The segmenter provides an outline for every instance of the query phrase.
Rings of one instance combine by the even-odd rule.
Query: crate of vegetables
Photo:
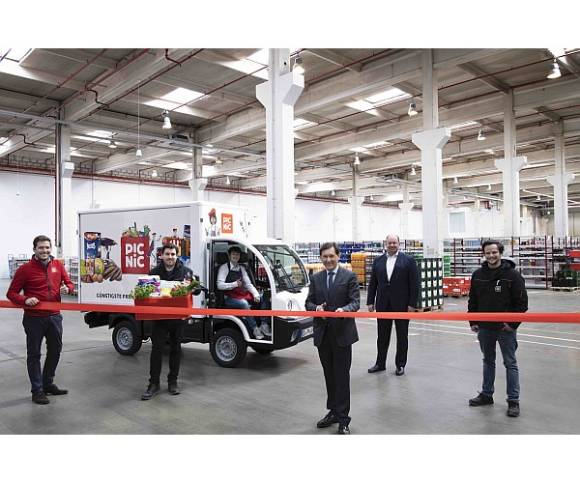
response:
[[[196,291],[199,287],[199,283],[195,280],[189,283],[159,281],[158,279],[152,277],[148,279],[140,279],[138,284],[133,290],[132,294],[135,306],[164,307],[193,307],[193,302],[192,292]],[[189,318],[174,315],[138,314],[137,317],[140,320],[184,319]]]

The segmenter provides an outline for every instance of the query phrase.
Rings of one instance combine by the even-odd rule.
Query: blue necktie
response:
[[[328,278],[327,276],[328,286],[328,291],[329,289],[329,292],[333,285],[333,279],[335,274],[333,271],[329,271],[331,272],[328,272]]]

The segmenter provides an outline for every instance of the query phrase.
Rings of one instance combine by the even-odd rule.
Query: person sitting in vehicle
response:
[[[247,310],[251,308],[250,301],[257,304],[262,301],[259,293],[252,283],[245,267],[241,266],[239,262],[241,254],[241,249],[237,246],[231,246],[228,251],[229,261],[221,266],[218,271],[217,282],[217,288],[224,292],[224,306],[227,308],[242,309]],[[271,337],[271,330],[268,324],[264,320],[258,328],[256,320],[253,316],[248,316],[243,319],[251,334],[257,339],[262,339],[265,337]]]

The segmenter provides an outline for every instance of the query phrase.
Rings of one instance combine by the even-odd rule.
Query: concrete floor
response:
[[[140,402],[140,395],[147,385],[150,343],[145,343],[139,353],[132,357],[118,355],[111,344],[111,332],[106,328],[88,329],[79,313],[65,312],[63,352],[57,373],[56,383],[71,390],[69,396],[51,397],[51,405],[39,406],[31,403],[25,358],[26,352],[20,311],[0,309],[0,434],[332,434],[336,427],[317,431],[314,424],[325,412],[325,391],[321,366],[311,341],[267,356],[259,355],[250,350],[242,365],[235,369],[220,368],[212,360],[207,345],[185,343],[180,378],[182,395],[171,396],[164,392],[149,402]],[[580,434],[580,325],[526,324],[520,328],[518,356],[522,389],[520,418],[512,419],[505,415],[505,375],[498,348],[495,406],[480,408],[469,408],[466,400],[476,395],[481,383],[481,355],[475,337],[464,322],[412,322],[410,332],[409,360],[405,377],[394,377],[394,350],[389,352],[387,373],[366,374],[375,359],[376,324],[368,320],[358,320],[361,341],[353,346],[353,363],[351,371],[351,434]],[[530,311],[579,311],[580,294],[530,291]],[[466,299],[446,299],[445,311],[466,311]],[[0,298],[4,299],[8,281],[0,279]],[[162,378],[166,377],[167,361],[165,357]]]

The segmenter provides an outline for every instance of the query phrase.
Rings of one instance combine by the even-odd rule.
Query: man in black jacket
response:
[[[414,312],[417,304],[419,285],[419,279],[417,265],[413,257],[407,255],[399,250],[399,236],[391,234],[386,237],[385,243],[386,253],[374,260],[367,296],[368,311],[391,312]],[[368,369],[369,373],[385,371],[387,354],[392,330],[393,319],[377,319],[377,358],[374,366]],[[395,358],[396,376],[403,376],[407,360],[409,319],[394,320],[396,329],[397,345]]]
[[[468,312],[526,312],[528,308],[528,301],[524,278],[515,269],[515,262],[502,258],[504,247],[500,241],[488,240],[481,245],[485,259],[481,268],[477,269],[472,275],[468,306]],[[469,406],[480,406],[493,404],[495,374],[496,342],[498,342],[502,353],[504,365],[506,369],[508,416],[515,417],[520,415],[519,398],[520,389],[518,367],[515,353],[518,346],[516,332],[520,322],[484,322],[470,321],[471,330],[477,333],[483,357],[483,380],[482,389],[478,396],[469,400]]]
[[[162,354],[168,335],[170,344],[168,384],[168,390],[171,395],[178,395],[180,392],[177,381],[180,366],[181,350],[181,340],[183,328],[183,320],[178,319],[154,320],[151,337],[152,347],[150,358],[150,378],[148,387],[141,397],[142,400],[148,400],[155,396],[160,390],[160,376],[162,364]],[[177,257],[177,249],[175,245],[167,244],[162,247],[162,260],[160,264],[150,271],[149,275],[158,275],[161,280],[172,281],[191,281],[193,277],[192,271],[183,264]]]
[[[327,392],[327,404],[328,414],[317,423],[317,428],[324,428],[339,422],[338,434],[350,434],[349,425],[351,418],[349,417],[350,401],[349,373],[352,359],[352,344],[359,340],[355,319],[350,318],[314,318],[314,344],[318,349],[319,355],[323,368]],[[327,242],[320,247],[320,258],[326,269],[312,276],[305,308],[310,311],[357,312],[360,306],[359,284],[355,274],[338,266],[340,252],[335,242]]]

